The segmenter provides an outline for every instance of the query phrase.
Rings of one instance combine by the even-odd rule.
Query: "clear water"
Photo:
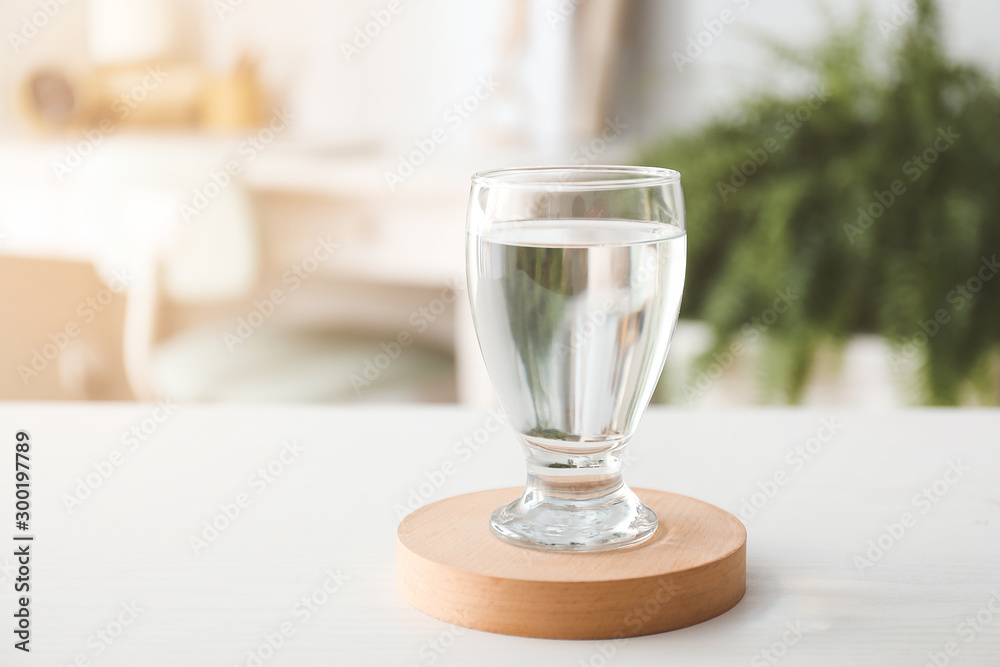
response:
[[[604,450],[628,439],[651,397],[664,363],[680,305],[685,273],[686,234],[678,228],[660,223],[589,219],[494,224],[484,235],[470,238],[469,286],[477,332],[489,374],[512,426],[532,444],[552,451],[573,453]]]

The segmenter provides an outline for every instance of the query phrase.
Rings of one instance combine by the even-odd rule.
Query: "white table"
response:
[[[699,626],[619,643],[534,640],[453,628],[408,607],[395,591],[395,509],[429,479],[432,499],[522,481],[521,456],[508,430],[487,436],[487,413],[449,407],[326,407],[182,406],[157,424],[152,405],[0,404],[4,450],[0,571],[0,665],[201,666],[255,665],[248,653],[255,650],[267,666],[358,665],[923,665],[931,659],[961,665],[1000,665],[1000,411],[923,410],[882,414],[778,410],[699,412],[650,409],[634,442],[629,482],[693,495],[739,514],[746,498],[763,506],[748,520],[748,591],[735,610]],[[12,649],[13,442],[18,428],[31,432],[33,464],[32,655]],[[122,454],[112,474],[71,514],[62,499],[116,449]],[[243,493],[251,503],[198,555],[188,540]],[[785,457],[817,436],[832,417],[838,431],[801,465]],[[277,458],[289,438],[304,448],[266,483],[253,472]],[[890,547],[880,559],[859,572],[857,560],[878,540]],[[954,483],[939,482],[936,503],[913,497],[949,474]],[[906,511],[914,516],[897,540],[886,532]],[[131,452],[132,426],[152,432]],[[478,452],[460,443],[466,435],[483,443]],[[978,612],[982,628],[960,625]],[[761,485],[774,493],[771,499],[753,495]],[[311,595],[313,610],[298,604]],[[267,635],[281,648],[267,649]]]

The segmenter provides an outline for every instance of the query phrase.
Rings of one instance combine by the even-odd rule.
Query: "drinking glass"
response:
[[[527,463],[527,483],[520,497],[492,513],[491,530],[501,539],[514,544],[548,550],[587,551],[634,545],[654,535],[658,518],[623,481],[623,453],[656,386],[677,319],[683,287],[686,257],[685,215],[679,173],[669,169],[617,166],[573,166],[500,169],[474,174],[467,216],[467,279],[476,332],[489,375],[504,410],[523,447]]]

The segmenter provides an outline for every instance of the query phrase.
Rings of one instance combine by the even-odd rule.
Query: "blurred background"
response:
[[[471,325],[464,278],[464,211],[472,171],[527,164],[644,163],[680,169],[687,199],[690,256],[682,316],[656,401],[703,406],[785,402],[876,407],[912,404],[998,405],[1000,391],[1000,267],[1000,93],[999,4],[990,0],[801,3],[754,0],[489,0],[367,0],[348,3],[286,0],[4,0],[0,13],[0,344],[0,398],[17,400],[360,401],[495,402]]]

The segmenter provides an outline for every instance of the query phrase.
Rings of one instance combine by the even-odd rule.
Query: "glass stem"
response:
[[[628,442],[624,441],[607,450],[587,454],[554,452],[525,442],[524,447],[527,465],[527,480],[523,501],[527,506],[536,506],[544,503],[555,502],[562,505],[568,502],[579,501],[591,503],[596,499],[612,495],[622,490],[624,486],[622,476],[623,462],[622,453]]]

